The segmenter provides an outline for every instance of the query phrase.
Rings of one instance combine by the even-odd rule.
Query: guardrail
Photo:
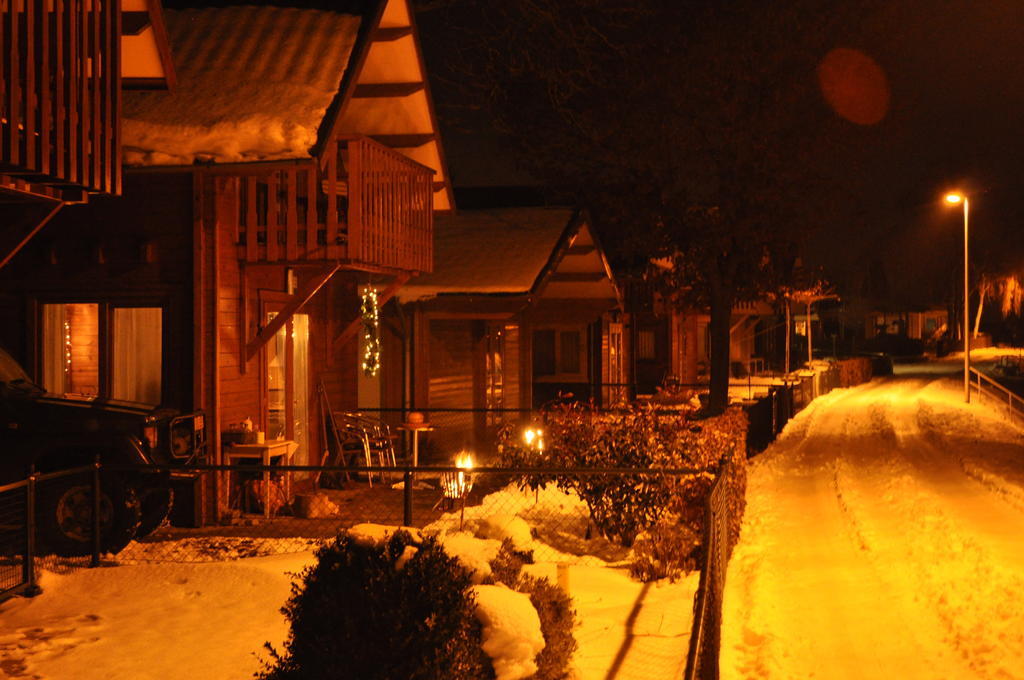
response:
[[[1024,399],[1011,391],[987,375],[972,367],[969,372],[973,375],[970,383],[979,397],[984,396],[1004,406],[1009,417],[1019,423],[1024,424]]]

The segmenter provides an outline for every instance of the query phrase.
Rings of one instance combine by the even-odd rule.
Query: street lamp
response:
[[[947,204],[954,205],[963,203],[964,243],[964,281],[963,290],[964,294],[963,313],[964,370],[963,376],[965,401],[970,404],[970,351],[968,310],[969,298],[968,275],[968,229],[969,201],[966,195],[959,192],[951,192],[946,194],[944,198]]]

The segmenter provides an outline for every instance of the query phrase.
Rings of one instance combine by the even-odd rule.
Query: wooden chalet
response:
[[[679,307],[651,289],[641,281],[630,286],[627,305],[630,336],[632,371],[636,396],[652,395],[667,382],[674,381],[684,385],[697,386],[709,380],[710,354],[709,313],[705,310]],[[773,361],[782,349],[779,338],[784,331],[778,322],[776,311],[765,301],[736,303],[731,314],[730,339],[730,364],[732,377],[742,377],[766,371],[773,367]]]
[[[4,58],[0,75],[0,270],[66,205],[85,202],[90,195],[116,195],[121,193],[122,179],[120,126],[122,89],[166,89],[174,84],[174,72],[170,60],[159,0],[121,0],[86,2],[71,0],[27,0],[0,3],[0,52]]]
[[[296,442],[295,463],[319,463],[324,447],[320,415],[321,389],[334,410],[354,409],[367,389],[380,393],[379,378],[363,375],[361,304],[365,290],[376,289],[380,307],[413,276],[433,270],[433,214],[452,209],[452,197],[409,0],[338,0],[333,11],[275,6],[232,6],[163,12],[178,82],[167,92],[125,92],[121,125],[125,175],[122,199],[95,200],[64,212],[2,272],[1,342],[19,356],[48,389],[131,399],[208,413],[209,462],[227,462],[220,433],[247,418],[269,438]],[[204,522],[219,519],[229,502],[222,478],[205,481]],[[402,361],[384,351],[380,362]]]
[[[604,404],[625,393],[626,365],[620,294],[602,251],[585,214],[564,208],[511,208],[462,212],[438,217],[435,227],[435,271],[412,280],[399,291],[411,369],[404,397],[406,408],[425,411],[437,430],[429,435],[429,453],[444,459],[466,447],[480,450],[488,444],[498,423],[514,420],[563,393]]]

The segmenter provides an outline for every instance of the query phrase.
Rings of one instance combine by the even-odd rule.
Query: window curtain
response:
[[[112,328],[112,385],[111,396],[114,398],[156,405],[162,402],[162,308],[114,308]]]
[[[43,370],[42,385],[49,393],[62,394],[66,392],[66,368],[68,364],[66,353],[65,320],[65,304],[43,304],[43,323],[42,346]]]

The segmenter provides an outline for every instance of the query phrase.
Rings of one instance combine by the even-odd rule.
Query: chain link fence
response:
[[[722,606],[728,562],[731,550],[729,529],[730,513],[726,487],[724,480],[730,473],[730,463],[725,463],[716,478],[706,502],[704,544],[704,561],[701,567],[700,583],[694,603],[694,617],[684,680],[717,680],[719,676],[719,657],[721,640]]]
[[[23,591],[32,585],[33,581],[28,567],[32,563],[27,557],[30,553],[27,545],[30,535],[25,519],[28,514],[28,480],[0,486],[0,600]]]

